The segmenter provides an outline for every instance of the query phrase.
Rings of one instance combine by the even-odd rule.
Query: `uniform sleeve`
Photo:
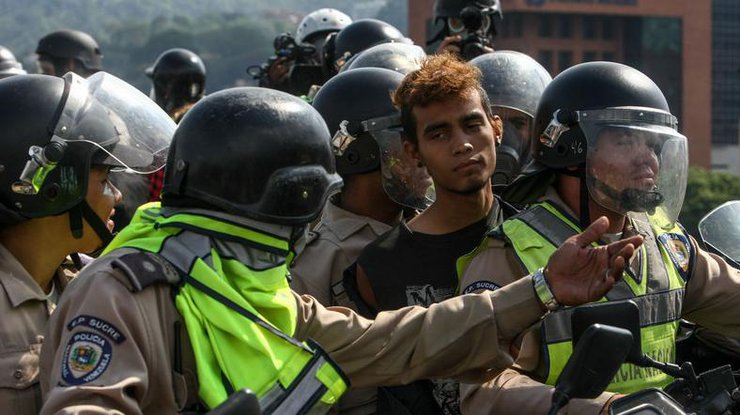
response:
[[[687,319],[713,331],[740,339],[740,307],[740,270],[734,268],[727,264],[721,257],[699,249],[695,240],[691,238],[692,247],[696,252],[694,265],[686,287],[682,316]]]
[[[141,303],[154,295],[151,288],[134,296],[121,282],[107,272],[93,272],[80,276],[63,294],[61,302],[50,320],[41,356],[41,385],[44,398],[43,414],[140,414],[145,402],[152,399],[151,383],[162,383],[171,372],[164,367],[163,359],[152,358],[157,344],[163,347],[162,328],[151,326],[145,315],[156,315],[156,310],[145,310]],[[168,396],[164,394],[156,399],[167,400]],[[171,380],[168,386],[171,390]]]
[[[297,297],[299,318],[296,337],[300,339],[313,338],[334,358],[356,387],[405,384],[422,378],[454,378],[460,380],[474,381],[482,379],[492,371],[499,371],[512,364],[508,344],[515,335],[538,320],[542,314],[539,303],[534,294],[531,278],[525,278],[497,291],[456,297],[427,307],[408,307],[378,314],[375,320],[364,319],[348,309],[340,307],[325,308],[309,296]]]
[[[497,375],[494,374],[482,382],[461,384],[461,407],[464,414],[510,414],[514,415],[529,414],[546,414],[550,407],[553,387],[539,382],[514,368],[509,368]],[[502,241],[489,239],[487,248],[477,255],[466,268],[461,280],[460,289],[462,293],[483,292],[487,290],[502,291],[521,279],[526,273],[510,249],[507,249]],[[517,365],[534,369],[539,361],[539,347],[535,329],[522,336],[526,344],[522,345],[517,339],[514,353]],[[614,394],[606,393],[593,400],[574,400],[560,413],[577,414],[598,414],[607,401]]]
[[[295,264],[291,268],[291,274],[292,278],[291,287],[297,293],[311,295],[322,304],[327,305],[332,304],[331,287],[336,281],[341,280],[342,272],[350,263],[339,247],[331,241],[319,238],[306,247],[296,260]]]
[[[494,413],[498,415],[546,414],[550,408],[553,390],[552,386],[540,383],[514,369],[507,369],[491,380],[480,384],[461,384],[461,410],[464,415],[490,414]],[[610,393],[602,393],[599,397],[590,400],[574,399],[558,413],[560,414],[587,415],[598,415],[611,398],[616,395]]]

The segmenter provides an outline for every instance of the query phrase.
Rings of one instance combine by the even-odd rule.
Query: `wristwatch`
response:
[[[544,274],[544,268],[538,268],[533,275],[533,284],[535,292],[538,298],[548,311],[556,311],[562,307],[553,294]]]

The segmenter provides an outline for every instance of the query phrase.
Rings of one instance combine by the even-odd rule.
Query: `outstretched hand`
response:
[[[629,258],[634,254],[635,249],[641,245],[643,241],[642,237],[637,235],[602,246],[591,246],[608,230],[609,220],[605,217],[600,217],[581,233],[568,238],[555,252],[550,258],[545,269],[545,274],[554,296],[559,303],[565,305],[577,305],[598,300],[604,296],[621,277]]]

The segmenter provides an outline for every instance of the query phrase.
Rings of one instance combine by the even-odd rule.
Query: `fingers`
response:
[[[634,248],[638,248],[642,244],[643,240],[642,236],[636,235],[631,237],[616,241],[607,245],[607,249],[610,256],[617,255],[625,246],[630,245]]]
[[[574,237],[577,245],[582,248],[586,247],[599,240],[603,234],[607,231],[609,224],[609,220],[603,216],[594,221],[581,233]]]

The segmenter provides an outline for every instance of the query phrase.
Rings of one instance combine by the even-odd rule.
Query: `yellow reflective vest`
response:
[[[295,300],[288,286],[286,263],[290,247],[286,239],[235,223],[232,216],[211,211],[197,210],[189,211],[160,208],[158,202],[140,207],[130,225],[118,234],[106,251],[126,247],[156,254],[166,260],[182,278],[176,290],[175,304],[183,318],[193,348],[198,376],[199,397],[210,408],[217,406],[236,390],[248,388],[257,394],[263,414],[326,413],[348,387],[348,380],[317,344],[300,342],[292,337],[295,331],[297,311]]]
[[[668,231],[657,225],[666,223],[644,213],[630,216],[631,222],[638,232],[646,237],[631,264],[636,271],[625,271],[623,277],[601,301],[617,301],[630,299],[636,303],[640,311],[642,351],[658,361],[671,362],[675,361],[675,338],[681,311],[685,282],[689,267],[691,244],[682,229],[676,224]],[[576,221],[554,204],[547,202],[542,202],[504,222],[499,230],[514,249],[516,256],[529,273],[545,266],[549,258],[565,239],[583,231]],[[541,323],[541,343],[542,347],[538,377],[547,384],[554,385],[572,353],[573,348],[570,317],[574,308],[570,307],[547,314]],[[671,377],[655,369],[643,368],[628,364],[623,364],[606,391],[626,394],[650,387],[662,387],[671,382]]]

